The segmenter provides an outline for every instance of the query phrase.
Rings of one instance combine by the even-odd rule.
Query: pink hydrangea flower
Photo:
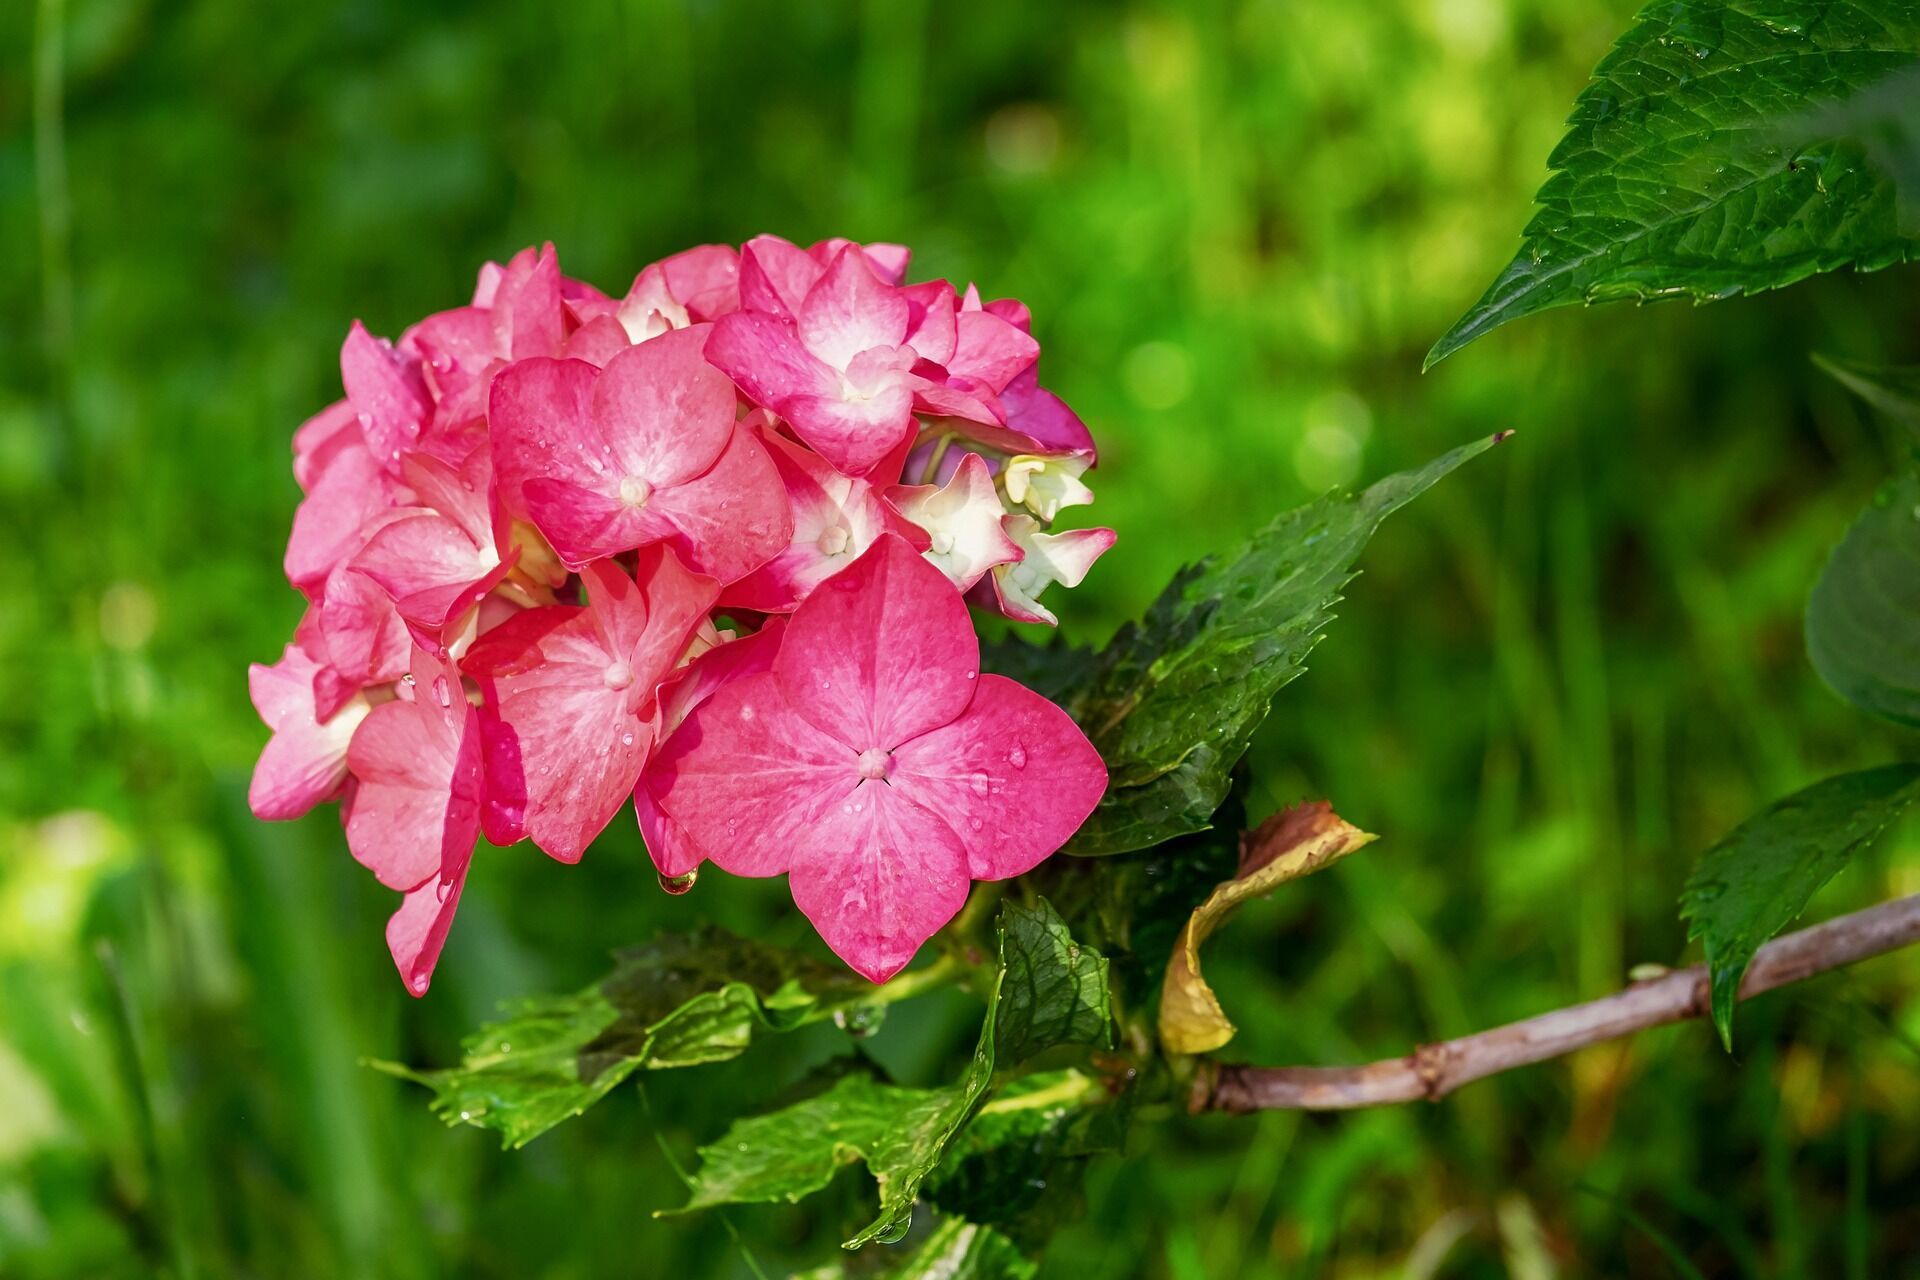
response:
[[[804,442],[846,474],[864,474],[915,433],[914,394],[925,382],[911,371],[919,358],[913,345],[915,312],[905,291],[880,279],[865,252],[852,245],[842,248],[793,309],[791,320],[765,312],[744,310],[721,318],[714,327],[706,356],[737,383],[750,400],[789,423]],[[742,296],[747,305],[749,277],[743,260]],[[780,296],[783,310],[792,305],[790,297]]]
[[[918,532],[883,501],[880,493],[869,481],[840,473],[818,455],[772,432],[759,432],[781,477],[790,513],[790,542],[762,567],[722,590],[722,606],[770,612],[790,612],[821,582],[851,564],[885,531],[914,537]]]
[[[1056,706],[1012,681],[978,672],[978,645],[963,603],[950,582],[903,539],[889,535],[808,599],[793,616],[770,671],[731,683],[694,711],[648,773],[652,795],[709,858],[728,872],[754,877],[788,873],[795,901],[828,943],[853,969],[879,983],[898,971],[964,904],[971,879],[1000,879],[1026,872],[1065,842],[1097,804],[1107,784],[1104,764],[1075,724]]]
[[[709,331],[698,326],[664,333],[614,356],[603,370],[577,360],[530,359],[518,362],[496,378],[489,407],[502,502],[509,512],[527,514],[569,568],[579,569],[598,559],[659,541],[669,541],[696,570],[732,582],[768,561],[791,535],[780,479],[764,449],[751,433],[737,428],[733,386],[701,354]]]
[[[656,545],[640,554],[637,582],[611,561],[595,561],[583,570],[588,603],[584,606],[556,605],[522,612],[479,639],[460,665],[477,680],[484,695],[481,722],[486,764],[486,801],[481,819],[489,841],[505,845],[526,837],[561,862],[575,862],[632,793],[657,733],[656,687],[669,675],[718,596],[718,583],[687,570],[670,549]]]
[[[482,267],[469,305],[430,315],[390,343],[353,323],[339,353],[343,395],[294,433],[293,472],[302,494],[283,563],[307,610],[280,661],[250,670],[252,699],[271,731],[248,794],[259,817],[285,819],[340,798],[350,853],[404,899],[386,927],[390,952],[410,992],[424,993],[454,918],[479,832],[500,845],[528,839],[560,861],[574,862],[628,799],[665,886],[681,892],[703,860],[743,874],[790,873],[796,900],[849,962],[876,980],[897,969],[958,907],[971,880],[1019,874],[1069,837],[1104,789],[1104,767],[1065,714],[1013,683],[981,674],[964,598],[1022,620],[1053,622],[1041,592],[1082,579],[1111,531],[1050,532],[1060,510],[1092,500],[1083,478],[1096,456],[1084,424],[1040,384],[1028,310],[937,280],[907,284],[905,247],[830,239],[805,248],[765,235],[740,248],[705,245],[646,266],[620,298],[562,274],[551,244]]]

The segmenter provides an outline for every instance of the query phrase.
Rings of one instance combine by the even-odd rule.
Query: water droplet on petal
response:
[[[1015,745],[1009,753],[1008,761],[1015,769],[1023,769],[1027,762],[1027,757],[1023,746]]]
[[[975,679],[977,672],[970,670],[965,673],[965,678],[970,681]]]
[[[969,817],[968,822],[970,829],[976,832],[981,831],[984,827],[984,820],[980,817],[976,815]]]
[[[696,868],[678,876],[669,876],[663,873],[658,876],[660,888],[668,894],[674,896],[684,895],[693,888],[697,879],[698,869]]]
[[[433,689],[436,700],[442,708],[449,708],[452,704],[447,682],[444,676],[437,676],[434,681]]]
[[[623,746],[630,747],[634,745],[635,739],[635,735],[630,732],[622,734],[621,741]]]
[[[990,781],[987,775],[983,773],[974,773],[970,779],[970,786],[975,795],[984,796],[989,795]]]

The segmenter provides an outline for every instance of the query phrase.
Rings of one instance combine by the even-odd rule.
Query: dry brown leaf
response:
[[[1236,1031],[1201,972],[1199,950],[1203,942],[1243,901],[1266,894],[1282,883],[1313,873],[1376,839],[1337,816],[1327,801],[1315,801],[1281,810],[1241,837],[1239,866],[1234,879],[1221,883],[1193,913],[1177,938],[1164,982],[1159,1012],[1159,1031],[1163,1046],[1170,1052],[1188,1054],[1206,1053],[1227,1044]]]

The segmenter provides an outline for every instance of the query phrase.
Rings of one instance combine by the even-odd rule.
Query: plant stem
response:
[[[1467,1083],[1511,1069],[1561,1056],[1586,1046],[1651,1027],[1702,1016],[1711,1008],[1707,967],[1696,966],[1637,983],[1613,995],[1449,1041],[1420,1046],[1409,1056],[1350,1067],[1261,1067],[1203,1063],[1190,1096],[1190,1109],[1247,1112],[1266,1109],[1343,1110],[1442,1098]],[[1920,942],[1920,893],[1874,906],[1774,940],[1757,951],[1739,990],[1741,1000],[1852,963]]]

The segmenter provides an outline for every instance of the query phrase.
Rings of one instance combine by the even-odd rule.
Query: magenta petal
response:
[[[595,317],[573,333],[562,346],[562,357],[581,360],[602,368],[615,356],[628,349],[631,344],[627,332],[618,319],[609,314]]]
[[[284,569],[291,583],[311,595],[317,591],[336,567],[359,550],[369,533],[392,502],[394,484],[367,450],[356,445],[339,450],[326,465],[295,512],[292,530],[284,557]]]
[[[906,339],[910,310],[908,299],[897,289],[880,282],[866,256],[856,246],[843,249],[808,294],[796,318],[799,338],[810,352],[834,368],[844,371],[859,353],[877,347],[896,347]]]
[[[768,562],[790,541],[794,529],[781,478],[765,447],[748,431],[733,429],[731,439],[709,471],[685,484],[657,492],[645,511],[674,527],[670,541],[692,569],[725,584],[739,580]]]
[[[517,361],[493,378],[489,395],[488,419],[492,436],[497,495],[504,513],[515,518],[527,516],[523,487],[528,478],[553,476],[564,479],[592,470],[595,461],[605,456],[591,420],[590,403],[599,371],[584,361],[535,358]]]
[[[909,326],[904,340],[920,359],[943,365],[952,357],[957,339],[956,302],[952,286],[943,279],[905,287],[899,292],[909,305]]]
[[[398,601],[449,587],[464,587],[485,575],[499,563],[491,547],[479,548],[454,521],[435,514],[424,514],[396,521],[380,529],[354,558],[351,566],[374,580]]]
[[[794,900],[832,950],[857,972],[877,983],[885,981],[910,962],[922,944],[956,915],[966,900],[970,886],[965,848],[947,824],[882,782],[865,782],[821,816],[793,857],[789,878]]]
[[[444,869],[463,865],[478,834],[483,776],[477,714],[467,700],[458,671],[452,665],[416,649],[412,663],[414,680],[411,696],[374,707],[355,732],[347,759],[357,784],[346,822],[347,843],[355,858],[374,872],[383,885],[403,891],[442,877]]]
[[[942,572],[920,556],[903,537],[885,534],[850,567],[824,582],[792,617],[773,670],[795,711],[857,753],[872,748],[884,750],[956,718],[972,698],[978,666],[978,644],[964,601]]]
[[[727,376],[707,362],[702,353],[711,331],[705,326],[669,331],[622,352],[609,361],[593,389],[592,413],[604,442],[612,447],[610,464],[622,474],[643,478],[655,487],[678,485],[711,468],[727,442],[735,421],[736,396]],[[591,457],[594,470],[610,465],[604,457]],[[564,477],[585,484],[586,477],[576,474]]]
[[[518,830],[559,862],[576,862],[631,794],[651,744],[651,727],[629,708],[629,686],[610,687],[605,675],[617,660],[606,651],[589,610],[576,610],[538,638],[538,655],[526,655],[525,669],[501,677],[479,676],[487,698],[481,717],[488,792],[487,834],[497,843],[511,842]]]
[[[706,359],[733,380],[749,400],[771,410],[782,400],[795,395],[838,397],[841,380],[834,370],[808,352],[787,324],[766,315],[744,311],[724,316],[714,324],[705,348]]]
[[[346,400],[335,402],[310,418],[297,429],[293,439],[294,475],[303,492],[309,492],[320,475],[338,454],[348,448],[364,449],[364,441],[355,411]]]
[[[1043,447],[1038,452],[1084,453],[1089,458],[1097,458],[1093,437],[1084,423],[1059,397],[1039,386],[1035,369],[1031,367],[1005,386],[1000,396],[1010,428],[1027,436]]]
[[[798,395],[782,399],[773,406],[774,411],[791,423],[799,436],[842,472],[861,476],[876,466],[904,441],[911,440],[916,429],[912,390],[902,384],[885,387],[870,398],[849,401],[833,396]]]
[[[739,254],[727,245],[703,245],[673,255],[658,263],[665,275],[671,296],[682,304],[695,322],[711,321],[739,308]]]
[[[675,879],[686,876],[706,860],[706,855],[685,831],[660,807],[643,778],[632,794],[636,819],[649,855],[661,876]]]
[[[525,482],[521,490],[528,515],[566,566],[577,571],[588,563],[625,551],[667,535],[671,530],[654,505],[639,509],[605,493],[563,480],[533,477]]]
[[[320,665],[299,647],[290,645],[276,665],[253,664],[249,669],[249,690],[256,710],[272,732],[253,773],[248,796],[251,812],[266,821],[298,818],[337,792],[346,778],[348,743],[367,711],[366,702],[356,699],[324,721],[317,718],[313,684]]]
[[[742,247],[739,262],[739,305],[743,310],[763,312],[783,320],[791,320],[799,311],[809,290],[821,275],[825,264],[816,260],[805,251],[779,237],[762,234]]]
[[[986,384],[996,393],[1002,390],[1018,375],[1034,365],[1039,353],[1039,344],[1028,335],[997,315],[984,311],[969,311],[959,315],[957,322],[958,335],[954,355],[947,365],[950,374],[977,380]]]
[[[796,850],[816,838],[817,829],[860,783],[853,751],[827,736],[792,712],[773,673],[763,673],[732,683],[694,711],[658,754],[648,776],[654,797],[721,869],[743,876],[768,876],[783,873]]]
[[[363,686],[395,681],[407,672],[412,648],[405,625],[384,588],[362,572],[344,565],[329,577],[319,609],[319,626],[329,665],[356,691]]]
[[[386,937],[390,952],[409,993],[418,998],[426,994],[450,929],[464,885],[465,875],[464,871],[450,884],[430,880],[408,893],[387,924]]]
[[[347,397],[357,414],[369,448],[382,464],[397,464],[401,452],[412,447],[424,426],[432,406],[417,362],[370,335],[360,323],[355,320],[341,350],[341,371]]]
[[[944,818],[967,846],[970,876],[979,880],[1001,879],[1025,873],[1063,845],[1078,830],[1104,794],[1108,774],[1102,759],[1073,720],[1060,707],[1010,679],[983,673],[971,704],[959,718],[895,748],[888,781],[902,794]]]

